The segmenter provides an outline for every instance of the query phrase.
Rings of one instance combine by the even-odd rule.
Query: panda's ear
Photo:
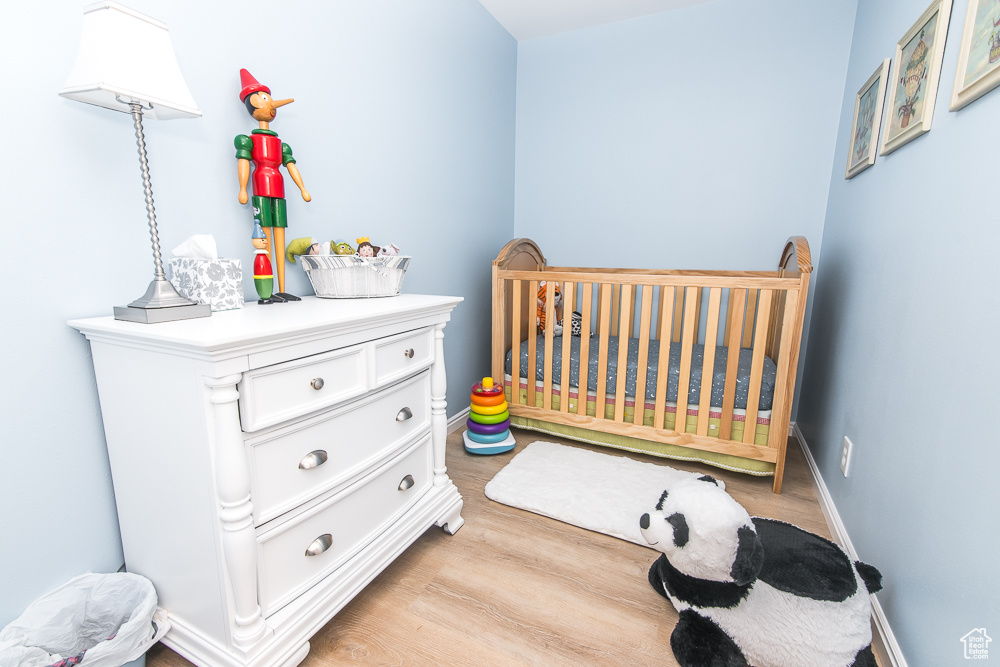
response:
[[[703,481],[712,483],[719,487],[720,489],[725,490],[725,483],[721,480],[719,480],[710,475],[705,474],[698,478],[699,481]]]
[[[738,545],[736,555],[731,569],[730,574],[735,583],[739,585],[745,585],[755,580],[763,564],[764,555],[763,548],[756,532],[750,526],[741,526],[738,530]]]
[[[668,496],[668,491],[664,490],[661,495],[655,508],[656,511],[662,511],[664,502]]]

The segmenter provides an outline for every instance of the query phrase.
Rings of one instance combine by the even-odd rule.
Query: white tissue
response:
[[[172,250],[174,257],[184,257],[200,259],[218,259],[217,245],[213,235],[209,234],[202,235],[193,235]]]

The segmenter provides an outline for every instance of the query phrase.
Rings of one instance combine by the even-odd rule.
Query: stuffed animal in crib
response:
[[[881,589],[881,575],[877,569],[860,561],[852,563],[846,552],[832,542],[787,523],[751,516],[724,491],[725,484],[707,475],[681,480],[664,491],[655,509],[640,518],[640,530],[648,543],[663,553],[649,570],[649,581],[656,591],[670,600],[681,616],[669,640],[675,657],[682,667],[753,665],[757,667],[877,667],[871,647],[871,594]]]
[[[536,321],[538,334],[543,334],[545,330],[546,319],[547,281],[540,281],[537,293]],[[554,282],[554,311],[556,314],[556,323],[554,327],[554,335],[559,336],[562,332],[561,320],[562,302],[562,297],[559,282]]]

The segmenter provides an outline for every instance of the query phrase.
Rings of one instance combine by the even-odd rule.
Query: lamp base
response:
[[[114,318],[120,320],[148,324],[206,317],[211,316],[211,306],[207,304],[199,304],[178,294],[171,283],[164,279],[154,278],[144,296],[123,307],[114,307]]]
[[[128,306],[114,307],[114,318],[118,320],[149,324],[207,317],[211,316],[211,307],[206,304],[194,304],[189,306],[179,306],[160,308],[140,308]]]

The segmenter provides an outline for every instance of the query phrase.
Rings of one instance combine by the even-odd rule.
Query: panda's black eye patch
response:
[[[684,514],[676,513],[666,517],[666,521],[672,525],[673,529],[673,538],[674,544],[678,547],[683,547],[689,541],[689,529]]]
[[[657,504],[655,507],[656,511],[662,511],[664,502],[668,496],[668,491],[664,490],[661,495]]]

